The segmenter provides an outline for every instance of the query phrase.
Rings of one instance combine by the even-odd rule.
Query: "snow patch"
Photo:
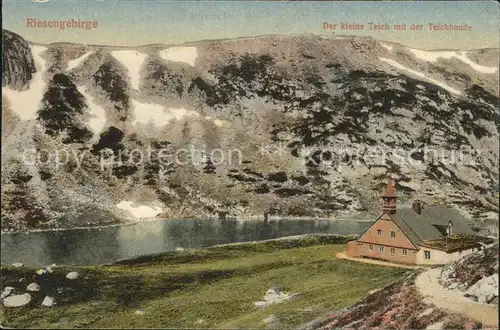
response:
[[[91,117],[88,123],[88,125],[95,134],[99,134],[105,126],[106,120],[106,116],[104,108],[94,102],[92,96],[89,95],[83,86],[77,86],[78,91],[85,97],[88,106],[90,110]]]
[[[197,48],[195,47],[170,47],[172,48],[165,49],[159,52],[159,56],[163,59],[168,61],[177,62],[181,62],[186,63],[194,67],[195,65],[195,61],[198,57]]]
[[[132,99],[132,103],[134,110],[135,118],[134,125],[138,123],[145,124],[151,123],[158,127],[161,127],[167,124],[173,120],[180,120],[185,117],[190,116],[198,117],[200,115],[198,113],[193,111],[189,111],[183,108],[165,110],[164,106],[158,104],[150,103],[143,103]]]
[[[463,94],[458,90],[453,88],[439,81],[432,78],[427,77],[424,73],[408,68],[395,61],[391,59],[385,58],[378,58],[382,61],[385,62],[394,67],[400,70],[406,71],[409,73],[419,77],[425,79],[433,84],[443,88],[451,93],[458,95],[459,95]]]
[[[126,67],[131,83],[132,88],[138,90],[140,81],[140,70],[143,63],[147,57],[147,54],[141,53],[137,51],[133,50],[122,50],[118,51],[112,51],[111,54],[115,58]]]
[[[2,88],[2,92],[10,102],[11,108],[16,114],[18,114],[21,120],[31,120],[36,118],[36,115],[46,87],[46,83],[43,79],[43,75],[48,69],[46,61],[42,58],[41,54],[48,48],[42,46],[32,45],[31,48],[36,69],[37,70],[29,84],[29,89],[22,91],[13,90],[7,87]]]
[[[127,211],[131,213],[134,217],[138,219],[145,218],[151,218],[156,216],[162,212],[162,208],[156,206],[152,207],[144,205],[134,205],[134,203],[130,201],[121,201],[120,203],[116,204],[116,207],[125,211]]]
[[[393,49],[393,46],[388,45],[383,43],[381,43],[381,46],[390,51],[394,50]]]
[[[68,64],[67,69],[68,71],[73,69],[85,61],[85,60],[94,52],[91,51],[87,52],[81,56],[75,59],[69,61]]]
[[[466,55],[467,52],[445,51],[426,51],[415,49],[408,49],[419,59],[430,62],[436,62],[440,58],[449,59],[456,58],[468,65],[475,70],[482,73],[491,74],[498,72],[498,67],[488,67],[480,65],[476,63],[469,59]]]

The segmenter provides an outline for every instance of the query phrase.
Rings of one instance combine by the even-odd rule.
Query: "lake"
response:
[[[295,235],[322,233],[345,235],[350,234],[359,234],[368,228],[371,222],[367,221],[345,220],[269,220],[268,224],[260,220],[180,219],[179,219],[177,220],[157,220],[147,221],[131,225],[111,227],[35,232],[20,234],[1,234],[1,262],[7,264],[19,262],[27,266],[47,266],[54,263],[61,265],[92,265],[108,263],[135,256],[174,250],[180,248],[198,248],[230,243],[262,240]]]

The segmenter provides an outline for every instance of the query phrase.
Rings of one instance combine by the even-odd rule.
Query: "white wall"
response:
[[[474,252],[474,249],[465,250],[460,252],[449,253],[449,254],[444,251],[429,248],[421,247],[419,251],[417,252],[416,261],[417,264],[428,265],[434,265],[445,264],[449,262],[454,261],[464,256]],[[430,254],[430,259],[425,259],[425,255],[424,251],[429,251],[431,255]]]

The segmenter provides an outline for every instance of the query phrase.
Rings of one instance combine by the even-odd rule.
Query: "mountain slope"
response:
[[[19,91],[11,78],[19,71],[4,71],[3,116],[6,120],[2,136],[2,184],[9,188],[2,196],[9,200],[20,191],[31,196],[40,206],[40,220],[27,223],[15,203],[2,203],[4,229],[83,225],[122,221],[161,213],[165,216],[241,216],[271,214],[286,216],[331,216],[340,212],[377,214],[378,194],[388,172],[395,177],[401,203],[416,195],[428,203],[447,202],[491,225],[498,223],[498,64],[495,60],[499,50],[426,52],[369,38],[302,36],[264,36],[255,38],[201,42],[177,46],[151,45],[135,49],[71,44],[30,45],[37,72],[26,90]],[[20,36],[12,45],[9,54],[24,54]],[[28,146],[35,148],[28,156],[41,158],[27,163],[23,154]],[[28,66],[29,56],[17,56],[15,60]],[[49,162],[43,152],[51,155]]]

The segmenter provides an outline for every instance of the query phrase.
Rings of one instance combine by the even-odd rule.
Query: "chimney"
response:
[[[387,213],[392,214],[396,213],[396,196],[394,187],[394,183],[391,177],[389,175],[388,178],[387,187],[385,191],[381,196],[383,200],[383,209],[382,207],[383,212]]]
[[[414,200],[412,204],[412,208],[417,214],[421,214],[422,206],[421,201],[417,199],[415,200]]]

